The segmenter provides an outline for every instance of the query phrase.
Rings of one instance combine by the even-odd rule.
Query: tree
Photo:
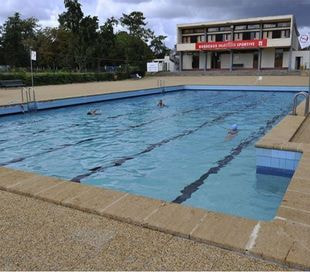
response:
[[[96,45],[97,68],[99,70],[101,65],[102,59],[107,59],[112,57],[114,48],[115,48],[115,38],[114,27],[118,25],[118,20],[113,17],[107,19],[104,25],[100,26],[100,30],[98,34],[98,39]]]
[[[59,16],[58,20],[61,27],[68,31],[70,31],[75,34],[79,33],[81,21],[83,19],[84,15],[81,8],[81,4],[76,0],[64,0],[64,4],[67,11],[66,11],[59,15]]]
[[[164,41],[167,37],[168,36],[158,35],[160,36],[155,36],[152,40],[150,44],[150,47],[154,54],[156,58],[163,58],[170,53],[170,49],[165,46]]]
[[[64,0],[64,3],[67,10],[60,15],[59,14],[59,19],[60,27],[67,31],[72,33],[71,38],[71,51],[74,56],[74,60],[77,66],[78,72],[86,68],[88,63],[93,59],[95,53],[97,37],[98,23],[98,19],[95,15],[94,17],[88,16],[84,17],[84,15],[81,8],[81,4],[76,0]]]
[[[25,67],[29,65],[29,49],[34,45],[37,26],[37,19],[33,18],[22,20],[19,13],[15,13],[15,14],[7,19],[2,28],[1,46],[3,51],[4,57],[4,63],[13,67]]]
[[[154,33],[148,28],[146,28],[147,23],[145,21],[146,18],[144,17],[143,13],[138,11],[133,11],[135,12],[132,12],[128,15],[123,13],[123,15],[120,19],[120,21],[122,26],[127,28],[129,32],[129,35],[142,39],[146,42],[151,38],[153,37]]]
[[[138,70],[145,73],[147,61],[153,58],[153,53],[145,42],[137,37],[129,35],[127,32],[122,31],[122,32],[117,33],[116,37],[116,41],[114,53],[114,58],[119,59],[123,59],[125,64],[130,66],[132,70]]]
[[[37,34],[36,43],[34,47],[37,50],[39,57],[37,61],[38,66],[44,68],[57,70],[58,69],[71,69],[74,65],[73,57],[71,51],[71,47],[72,33],[65,30],[61,28],[51,28],[47,27],[49,28],[41,29]]]

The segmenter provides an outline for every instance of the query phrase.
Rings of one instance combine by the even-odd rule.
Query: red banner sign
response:
[[[202,42],[196,43],[196,50],[216,50],[235,49],[242,49],[255,48],[266,47],[267,45],[267,39],[262,39],[258,40],[252,40],[234,41],[214,42]]]

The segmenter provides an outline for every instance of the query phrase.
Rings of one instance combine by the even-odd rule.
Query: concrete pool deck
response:
[[[50,100],[86,96],[118,92],[123,91],[130,91],[144,89],[155,88],[159,88],[158,81],[160,80],[164,81],[165,86],[194,85],[242,85],[265,86],[307,86],[308,82],[308,76],[264,76],[259,81],[257,76],[185,76],[187,77],[170,76],[166,77],[149,77],[138,80],[126,80],[120,81],[100,82],[73,84],[59,85],[41,86],[35,87],[36,97],[36,101],[46,101]],[[21,95],[20,88],[16,89],[0,89],[0,105],[21,104]]]
[[[168,234],[116,221],[92,214],[15,194],[0,191],[1,204],[0,209],[1,216],[0,225],[1,236],[0,241],[0,270],[77,270],[160,270],[258,270],[262,271],[281,270],[286,270],[287,268],[273,263],[267,262],[241,254],[181,238]]]
[[[11,193],[2,192],[1,204],[8,198],[13,208],[19,205],[23,206],[23,200],[34,206],[49,206],[52,211],[44,220],[50,220],[50,227],[46,233],[47,241],[37,239],[37,233],[27,241],[36,245],[32,251],[45,246],[57,235],[50,230],[54,227],[61,232],[62,224],[71,224],[73,219],[66,220],[64,215],[58,217],[56,210],[61,208],[74,213],[86,215],[94,220],[105,220],[114,224],[124,224],[129,222],[128,228],[137,228],[137,232],[144,232],[157,233],[153,240],[160,241],[160,235],[178,240],[175,244],[175,251],[176,259],[180,259],[183,253],[190,254],[190,245],[187,252],[185,243],[191,243],[196,247],[202,246],[235,254],[254,261],[250,256],[276,262],[282,265],[294,268],[310,269],[310,190],[310,145],[294,140],[295,135],[306,135],[300,129],[308,123],[306,118],[301,115],[304,104],[298,106],[298,116],[287,116],[269,133],[257,143],[257,147],[268,149],[274,149],[303,152],[303,155],[282,202],[277,215],[271,222],[256,221],[207,211],[139,196],[83,185],[6,168],[0,168],[0,189]],[[104,263],[112,261],[106,269],[140,269],[144,270],[155,269],[187,269],[186,263],[178,268],[177,264],[169,266],[128,266],[124,263],[114,268],[112,260],[103,258],[100,265],[88,269],[104,269]],[[32,266],[27,266],[27,261],[19,258],[15,255],[11,256],[8,252],[10,244],[12,252],[18,252],[18,245],[11,244],[3,239],[3,253],[7,258],[6,266],[11,263],[16,270],[16,263],[21,263],[23,267],[32,267],[36,261],[32,260]],[[13,209],[7,209],[9,214],[3,224],[10,223],[24,233],[28,232],[27,223],[32,220],[37,218],[25,209],[24,213],[30,217],[23,224],[17,223],[12,219],[19,215]],[[239,268],[232,266],[243,263],[234,255],[236,262],[231,263],[220,257],[209,267],[193,266],[188,269],[217,269],[216,262],[229,265],[226,269],[250,269],[245,265]],[[148,244],[148,239],[140,239],[133,247],[124,246],[129,250],[141,249],[140,253],[136,255],[136,260],[131,256],[136,265],[142,260],[145,252],[142,248],[144,243],[147,249],[152,246]],[[93,237],[100,238],[104,230],[95,233],[82,233],[80,239],[89,240]],[[272,270],[272,267],[255,266],[255,262],[251,262],[254,270]],[[74,254],[75,247],[70,244],[73,254],[68,257],[68,261],[78,263]],[[290,85],[284,82],[288,78],[290,82],[295,83],[291,77],[281,77],[280,85]],[[297,77],[298,85],[303,85],[307,84],[307,78]],[[167,264],[171,261],[168,254],[160,256]],[[75,228],[86,222],[77,218]],[[57,248],[55,243],[51,248],[53,257]],[[43,265],[36,269],[48,269],[53,266]],[[57,238],[66,248],[65,239]],[[211,252],[200,258],[207,258],[212,256]],[[240,81],[243,77],[239,77],[238,85],[246,83]],[[37,262],[43,262],[39,254]],[[275,266],[277,270],[282,270],[281,266]],[[124,244],[119,243],[119,251]],[[197,264],[204,260],[198,259]],[[260,260],[263,265],[269,265]],[[257,77],[251,77],[251,81]],[[18,196],[9,193],[20,194]],[[117,223],[113,220],[123,222]],[[219,80],[222,86],[223,81]],[[41,231],[45,232],[42,226]]]

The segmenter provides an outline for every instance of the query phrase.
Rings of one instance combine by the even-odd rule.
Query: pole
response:
[[[308,70],[309,76],[309,84],[308,93],[310,96],[310,46],[308,52],[309,57],[308,68],[309,72]],[[309,37],[310,39],[310,34]]]
[[[32,88],[33,90],[34,85],[33,72],[32,57],[32,50],[30,47],[30,60],[31,74]]]

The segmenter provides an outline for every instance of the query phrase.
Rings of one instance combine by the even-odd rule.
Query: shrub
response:
[[[54,73],[50,72],[42,72],[38,73],[34,73],[34,86],[47,85],[65,84],[76,83],[89,82],[104,81],[121,80],[129,78],[128,73],[121,72],[115,73],[117,74],[111,73],[78,73],[58,72]],[[31,86],[31,74],[24,72],[14,72],[12,73],[0,73],[0,80],[6,80],[21,79],[26,86]]]

